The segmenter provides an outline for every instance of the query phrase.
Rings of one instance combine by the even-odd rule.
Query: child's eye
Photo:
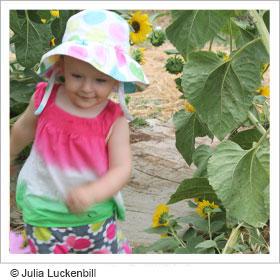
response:
[[[72,76],[73,77],[78,79],[82,78],[82,76],[78,74],[73,73]]]
[[[104,79],[100,78],[96,78],[96,81],[99,83],[105,83],[107,81]]]

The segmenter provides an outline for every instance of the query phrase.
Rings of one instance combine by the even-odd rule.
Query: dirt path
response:
[[[127,220],[120,225],[134,247],[140,244],[149,244],[158,239],[158,235],[147,234],[143,230],[151,226],[153,213],[158,204],[167,202],[175,191],[182,180],[192,177],[195,167],[192,165],[189,167],[177,150],[175,146],[175,133],[173,125],[171,121],[163,123],[155,119],[150,119],[148,122],[150,126],[132,132],[133,171],[131,179],[127,185],[122,191],[127,209]],[[183,201],[170,206],[170,213],[175,216],[186,216],[194,210],[189,208],[186,201]],[[196,139],[198,144],[207,144],[211,145],[210,139],[206,137]]]

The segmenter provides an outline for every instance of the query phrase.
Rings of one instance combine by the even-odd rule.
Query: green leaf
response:
[[[170,49],[168,50],[164,50],[164,52],[168,55],[173,55],[180,54],[178,50],[174,49]]]
[[[224,231],[223,233],[215,237],[214,239],[216,242],[221,241],[222,241],[226,240]]]
[[[175,126],[176,132],[176,147],[186,161],[190,165],[192,162],[192,155],[195,149],[195,137],[208,135],[210,137],[214,137],[208,129],[206,125],[201,122],[196,113],[191,113],[184,110],[179,110],[181,111],[175,113],[173,120]]]
[[[31,68],[40,61],[41,57],[49,47],[49,42],[51,38],[50,28],[48,24],[40,24],[33,22],[27,17],[22,20],[15,17],[15,14],[11,14],[11,27],[17,36],[17,39],[15,43],[15,49],[17,60],[21,65],[27,68]]]
[[[192,178],[190,179],[185,179],[179,186],[174,194],[173,194],[168,202],[168,204],[172,204],[185,199],[192,198],[201,198],[206,199],[212,201],[216,201],[217,199],[216,195],[211,186],[210,186],[207,178]]]
[[[15,35],[13,35],[10,39],[10,44],[13,44],[17,42],[20,38],[19,36]]]
[[[267,173],[260,161],[256,155],[256,149],[252,149],[248,151],[241,149],[239,145],[230,141],[225,141],[219,145],[208,162],[208,169],[209,181],[216,193],[218,197],[222,202],[224,206],[230,214],[232,216],[240,221],[243,221],[255,227],[259,227],[266,223],[268,216],[267,210],[265,206],[265,198],[264,191],[268,184],[269,178]]]
[[[257,156],[265,171],[267,175],[267,177],[269,177],[270,171],[270,149],[269,140],[264,140],[261,145],[257,152]],[[269,185],[269,181],[263,192],[264,200],[264,204],[266,211],[267,215],[269,215],[270,207],[270,201],[269,196],[270,192]]]
[[[263,16],[263,19],[267,29],[268,29],[269,32],[270,30],[270,11],[268,10],[266,11],[265,12]]]
[[[210,40],[220,31],[227,21],[230,14],[229,11],[215,10],[186,10],[180,12],[175,15],[176,19],[171,25],[167,27],[166,32],[167,37],[171,42],[181,53],[184,57],[192,51],[196,49],[201,48]]]
[[[178,222],[180,222],[193,225],[196,229],[200,230],[206,233],[208,232],[208,224],[207,220],[203,219],[197,214],[192,214],[186,217],[181,217],[177,218]]]
[[[204,144],[199,146],[195,149],[195,150],[193,154],[193,162],[197,167],[197,168],[193,175],[193,178],[198,177],[207,177],[207,165],[209,157],[211,156],[213,151],[212,150],[210,147],[211,146],[205,145]]]
[[[10,13],[10,27],[11,29],[15,34],[20,33],[21,33],[22,28],[24,21],[22,18],[19,18],[16,10],[11,10]]]
[[[51,25],[51,29],[53,34],[56,39],[56,43],[59,44],[62,42],[62,38],[65,31],[67,22],[69,18],[72,14],[71,11],[67,10],[60,10],[60,16],[53,21]]]
[[[258,142],[260,139],[262,135],[261,134],[256,128],[252,128],[254,129],[249,129],[236,133],[228,139],[238,144],[242,149],[247,150],[252,148],[253,142]]]
[[[255,39],[244,46],[238,51],[234,53],[229,61],[225,62],[212,52],[201,52],[191,53],[187,63],[185,64],[182,79],[182,86],[186,97],[191,104],[195,107],[201,121],[207,124],[210,130],[221,140],[230,132],[241,125],[247,118],[248,112],[251,105],[253,96],[252,94],[260,86],[261,80],[260,74],[261,62],[255,54],[260,46],[260,39]]]
[[[236,33],[235,40],[236,47],[239,49],[240,48],[247,43],[251,41],[256,38],[255,37],[254,34],[253,34],[245,29],[243,28],[245,27],[241,26],[239,22],[233,20],[232,25]]]
[[[211,223],[211,231],[212,233],[221,232],[221,231],[225,226],[225,222],[223,221],[214,221],[212,222]]]
[[[204,241],[196,245],[195,248],[202,248],[204,249],[213,248],[217,247],[217,243],[213,240],[208,240]]]
[[[145,254],[149,252],[150,251],[150,247],[144,246],[145,245],[140,245],[140,246],[133,248],[133,254]]]
[[[192,247],[188,247],[188,246],[185,248],[181,248],[183,247],[177,248],[175,249],[174,253],[177,254],[192,254],[199,253],[196,251],[198,250]]]
[[[171,16],[173,21],[174,21],[184,13],[184,11],[180,10],[171,10]]]
[[[242,27],[242,26],[238,25],[240,24],[236,21],[235,20],[232,24],[233,28],[234,27],[236,35],[235,36],[235,43],[237,48],[239,49],[241,48],[250,42],[256,39],[258,39],[258,37]],[[269,63],[269,57],[265,48],[262,42],[261,41],[258,45],[258,48],[255,48],[253,55],[258,58],[258,60],[262,62],[263,63]]]
[[[29,10],[27,11],[29,19],[36,23],[42,24],[41,18],[43,18],[47,20],[49,19],[45,17],[41,17],[38,11],[36,10]]]
[[[269,176],[270,170],[270,147],[269,140],[267,139],[264,141],[263,141],[259,148],[257,152],[257,156],[260,161],[260,162],[267,173],[267,176]]]
[[[160,226],[162,227],[150,228],[143,230],[148,233],[155,234],[164,234],[168,232],[169,228],[167,227],[166,227]]]
[[[196,208],[197,206],[198,205],[191,200],[188,200],[187,203],[188,203],[188,207],[192,208]]]
[[[40,18],[43,19],[49,20],[51,17],[51,15],[50,10],[38,10],[37,13]]]
[[[182,239],[186,242],[186,248],[179,248],[175,250],[175,253],[186,253],[190,254],[195,253],[199,253],[197,249],[195,246],[200,243],[204,240],[202,236],[201,235],[197,235],[197,233],[193,228],[189,228],[184,234]]]
[[[30,69],[26,68],[23,73],[25,73],[23,74],[27,77],[31,77],[35,83],[37,83],[41,81],[42,81],[42,79],[37,73]]]
[[[149,247],[153,251],[166,251],[173,250],[178,247],[179,247],[179,242],[172,237],[166,237],[157,241]]]
[[[26,84],[21,82],[15,81],[11,81],[10,86],[11,86],[10,91],[10,98],[15,101],[19,103],[21,103],[28,104],[33,93],[35,88],[35,83],[33,84]]]

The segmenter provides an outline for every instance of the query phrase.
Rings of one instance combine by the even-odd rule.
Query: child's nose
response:
[[[88,80],[86,81],[84,81],[82,89],[84,92],[89,93],[93,91],[93,85],[92,81]]]

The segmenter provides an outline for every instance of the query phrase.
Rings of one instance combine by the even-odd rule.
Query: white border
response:
[[[210,1],[197,2],[195,1],[166,1],[162,2],[152,1],[148,2],[134,1],[95,1],[75,1],[71,2],[67,1],[49,1],[41,2],[15,1],[11,2],[3,1],[1,5],[1,81],[1,185],[1,256],[2,262],[9,263],[22,263],[24,258],[24,263],[134,263],[274,263],[279,261],[279,182],[278,178],[279,162],[279,94],[279,21],[279,3],[274,1],[262,1],[258,2],[242,1]],[[271,168],[271,253],[267,255],[194,255],[165,254],[125,255],[78,255],[57,255],[16,255],[8,253],[9,227],[9,190],[9,80],[9,35],[9,10],[14,9],[80,9],[89,7],[112,9],[151,9],[220,9],[270,9],[271,15],[271,31],[270,29],[271,47],[271,123],[272,127],[271,134],[271,163],[273,163],[273,168]]]

